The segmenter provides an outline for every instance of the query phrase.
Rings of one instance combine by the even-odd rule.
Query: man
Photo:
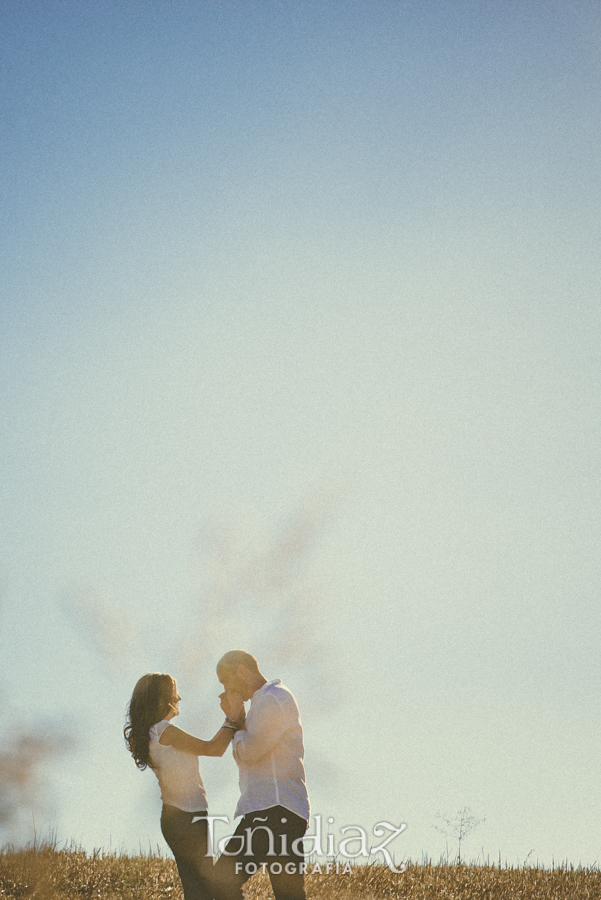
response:
[[[239,768],[240,797],[235,814],[242,819],[215,866],[216,891],[220,900],[241,900],[242,886],[261,866],[266,866],[276,900],[305,900],[302,842],[309,821],[309,805],[303,764],[304,748],[299,711],[292,693],[277,680],[268,682],[259,670],[256,659],[246,651],[234,650],[225,654],[217,665],[217,675],[226,692],[235,691],[246,701],[252,700],[245,723],[235,734],[232,745],[234,757]]]

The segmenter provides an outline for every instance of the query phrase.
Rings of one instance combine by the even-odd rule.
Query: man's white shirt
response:
[[[310,814],[303,762],[304,754],[303,738],[299,712],[294,696],[278,679],[265,684],[253,695],[246,719],[246,730],[239,730],[233,738],[233,754],[239,768],[239,782],[241,794],[236,810],[236,816],[280,805],[307,820]]]

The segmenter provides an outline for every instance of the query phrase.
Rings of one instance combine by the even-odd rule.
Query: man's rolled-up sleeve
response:
[[[233,754],[236,762],[251,765],[256,763],[276,746],[289,726],[285,710],[273,696],[264,697],[260,707],[254,710],[252,715],[247,719],[246,730],[240,730],[234,735]]]

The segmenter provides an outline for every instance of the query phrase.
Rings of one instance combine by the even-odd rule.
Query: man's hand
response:
[[[243,723],[245,716],[244,704],[241,695],[232,690],[227,690],[219,695],[221,708],[227,717],[237,722]]]

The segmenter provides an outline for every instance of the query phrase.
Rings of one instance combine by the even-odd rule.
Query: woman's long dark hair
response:
[[[158,673],[149,673],[141,677],[135,687],[128,707],[126,723],[124,730],[125,742],[134,759],[137,766],[143,770],[147,767],[154,768],[149,756],[149,732],[151,727],[161,721],[169,713],[169,705],[177,695],[176,681],[170,675]]]

